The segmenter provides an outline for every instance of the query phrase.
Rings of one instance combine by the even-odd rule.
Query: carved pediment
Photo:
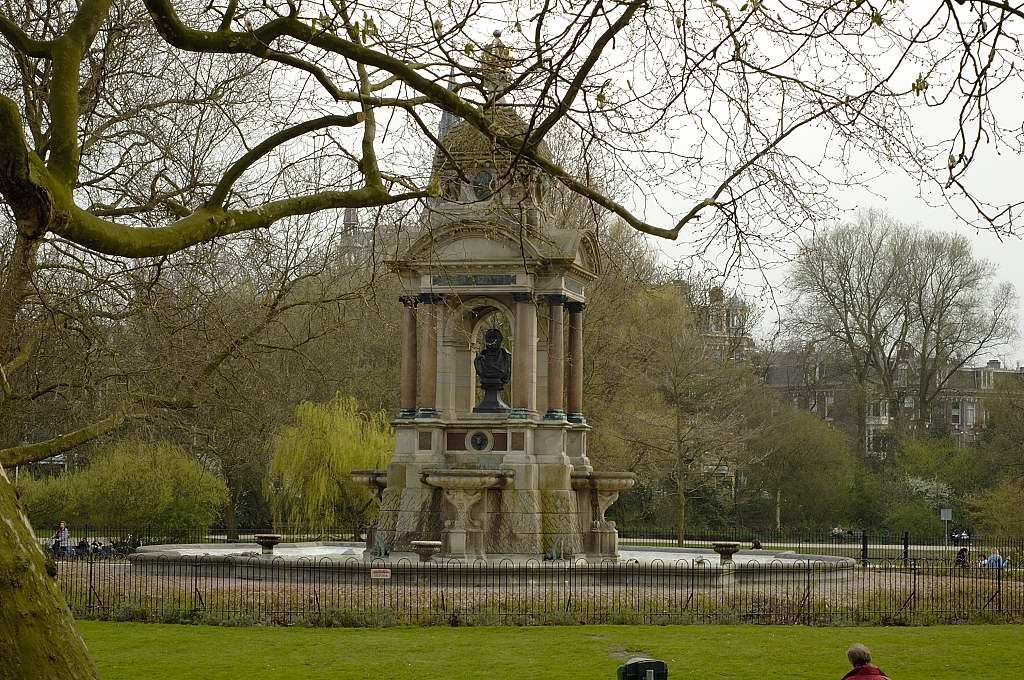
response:
[[[521,238],[505,227],[483,223],[464,223],[426,231],[415,241],[406,253],[405,260],[442,264],[446,262],[502,262],[521,263],[525,260],[534,261],[540,258],[540,253],[529,237]]]

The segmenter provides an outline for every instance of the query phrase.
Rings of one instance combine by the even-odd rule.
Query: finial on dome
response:
[[[501,30],[495,30],[492,35],[494,39],[483,48],[480,60],[480,66],[483,77],[483,85],[488,94],[493,94],[502,90],[507,86],[511,78],[512,60],[511,49],[501,41]]]

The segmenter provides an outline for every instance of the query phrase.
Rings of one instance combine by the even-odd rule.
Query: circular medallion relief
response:
[[[467,448],[472,450],[481,452],[490,450],[493,444],[493,440],[489,432],[481,431],[474,431],[467,434]]]

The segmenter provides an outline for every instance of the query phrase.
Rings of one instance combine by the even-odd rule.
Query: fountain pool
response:
[[[640,576],[662,580],[686,579],[699,587],[714,588],[736,581],[752,583],[793,579],[805,581],[816,574],[827,573],[831,579],[851,573],[857,562],[849,558],[766,550],[734,550],[726,544],[722,554],[707,549],[634,546],[619,549],[619,559],[523,560],[515,556],[489,555],[487,559],[461,560],[437,557],[424,561],[414,552],[392,553],[385,557],[369,555],[363,544],[339,542],[282,543],[273,547],[273,554],[264,554],[256,543],[159,545],[145,546],[129,558],[134,569],[171,574],[178,573],[186,564],[190,573],[211,577],[274,581],[278,580],[301,581],[324,579],[358,582],[371,579],[372,570],[386,570],[388,579],[400,582],[442,578],[451,573],[467,585],[490,585],[511,580],[527,580],[531,582],[564,581],[570,571],[573,578],[602,583],[625,581]],[[731,561],[722,558],[731,554]]]

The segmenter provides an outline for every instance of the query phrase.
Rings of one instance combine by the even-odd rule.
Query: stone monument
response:
[[[441,559],[615,559],[618,534],[603,513],[636,480],[631,473],[594,473],[587,455],[588,426],[583,411],[583,322],[587,287],[600,273],[594,232],[553,220],[551,180],[537,167],[468,124],[445,115],[432,173],[441,194],[426,207],[418,232],[393,264],[403,283],[400,411],[395,422],[396,448],[387,471],[358,471],[353,478],[383,488],[373,541],[393,555],[413,552],[413,542],[441,541]],[[530,126],[501,95],[509,82],[513,59],[497,35],[483,52],[480,69],[488,99],[480,108],[498,133],[523,138]],[[550,151],[543,141],[537,147],[541,158],[550,158]]]

